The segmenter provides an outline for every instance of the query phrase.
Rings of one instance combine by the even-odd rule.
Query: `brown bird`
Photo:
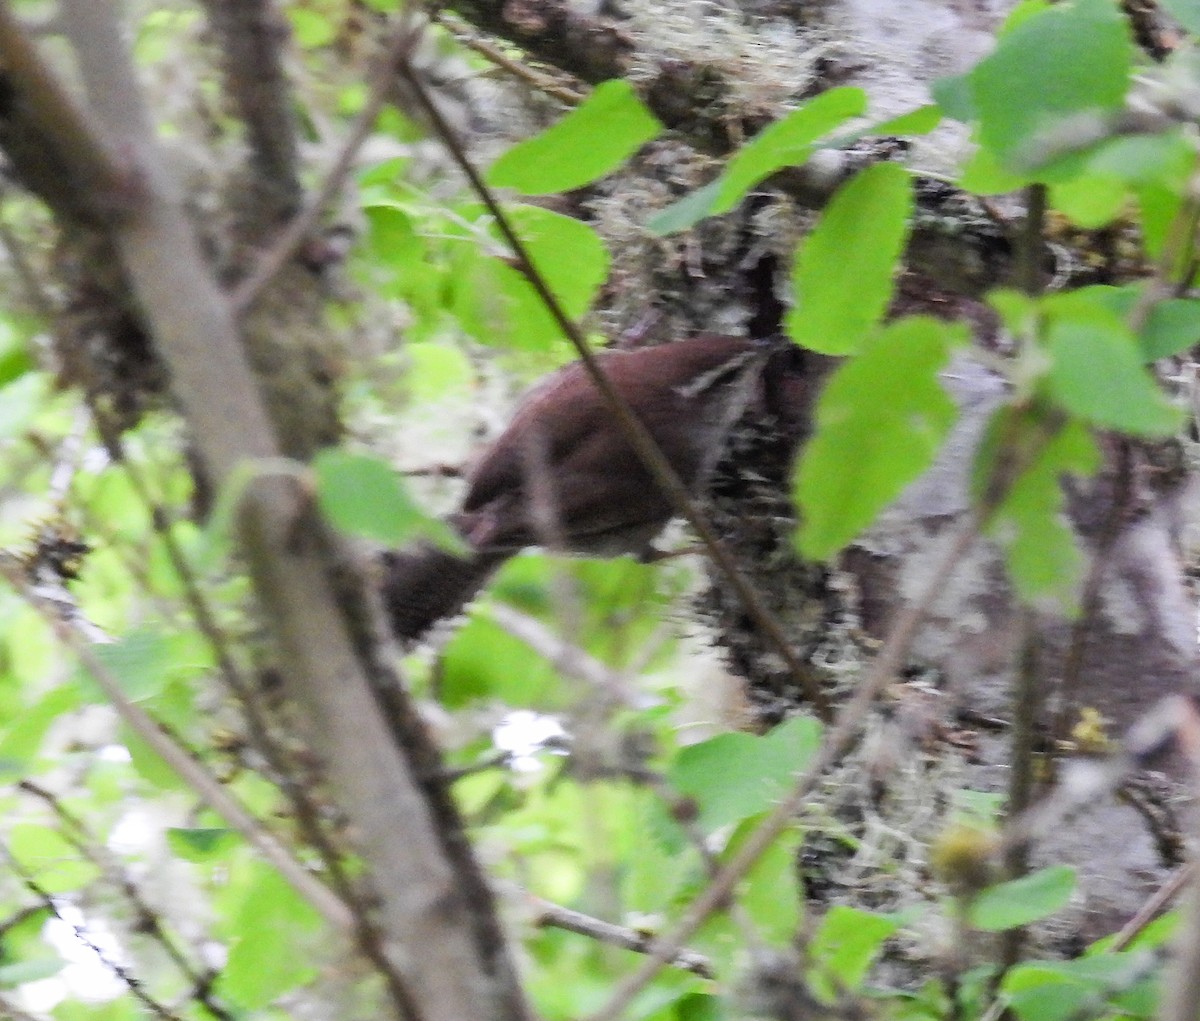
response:
[[[416,638],[434,623],[461,610],[502,562],[524,548],[540,544],[564,552],[594,556],[642,555],[676,511],[636,453],[580,361],[549,374],[524,397],[506,430],[475,459],[461,510],[449,520],[472,551],[464,558],[426,544],[384,554],[383,596],[390,621],[399,638]],[[749,416],[775,417],[786,427],[799,424],[809,402],[814,358],[786,340],[760,341],[730,336],[702,335],[685,341],[628,351],[607,351],[597,355],[605,374],[649,432],[690,493],[698,494],[722,452],[732,425]]]

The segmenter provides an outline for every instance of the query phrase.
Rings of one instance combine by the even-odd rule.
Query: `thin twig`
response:
[[[1035,611],[1025,606],[1019,613],[1020,644],[1017,667],[1012,692],[1012,732],[1007,812],[1010,819],[1025,812],[1032,801],[1035,782],[1036,730],[1043,702],[1039,650],[1041,640]],[[1018,963],[1025,936],[1024,927],[1016,927],[1005,932],[1002,939],[1000,970],[994,981],[999,982],[1005,972]],[[1005,878],[1015,879],[1025,875],[1028,869],[1028,844],[1020,843],[1006,845],[1004,856]]]
[[[211,808],[263,855],[322,916],[339,930],[349,930],[354,924],[353,915],[344,903],[317,879],[199,762],[168,736],[153,718],[127,697],[121,684],[84,639],[41,598],[29,591],[12,566],[0,563],[0,570],[51,627],[60,641],[72,650],[99,686],[124,722]]]
[[[584,100],[585,94],[554,81],[551,77],[504,53],[493,41],[470,29],[467,23],[455,16],[442,12],[435,12],[432,20],[445,28],[459,44],[483,57],[488,61],[539,91],[570,106],[576,106]]]
[[[548,661],[557,670],[609,694],[617,705],[626,706],[634,704],[637,696],[628,683],[628,677],[604,664],[579,647],[558,636],[537,619],[498,602],[489,609],[488,614],[499,627]]]
[[[124,985],[126,989],[150,1014],[165,1021],[184,1021],[179,1015],[147,993],[143,982],[136,978],[126,967],[115,960],[90,936],[85,926],[71,923],[62,914],[54,898],[23,865],[6,845],[0,844],[0,856],[5,859],[9,868],[33,896],[56,918],[71,929],[77,939],[91,951],[103,966]]]
[[[1194,877],[1196,872],[1196,866],[1193,861],[1178,868],[1142,905],[1130,920],[1120,929],[1107,949],[1114,953],[1124,950],[1138,935],[1174,901]]]
[[[370,77],[370,84],[366,100],[351,126],[339,152],[324,176],[321,185],[301,210],[287,225],[270,248],[261,257],[251,273],[236,286],[229,299],[235,316],[242,317],[247,313],[264,289],[288,261],[312,231],[328,206],[339,192],[353,169],[356,156],[369,135],[386,101],[388,91],[393,79],[393,69],[415,43],[418,32],[411,21],[402,17],[380,55]]]
[[[203,972],[190,962],[176,943],[168,934],[160,914],[145,900],[140,891],[106,848],[90,834],[81,820],[68,810],[54,794],[32,781],[24,780],[17,785],[19,789],[36,797],[49,807],[62,825],[61,835],[87,860],[96,865],[123,894],[134,910],[136,931],[154,939],[193,987],[192,997],[213,1017],[223,1021],[232,1021],[233,1015],[213,998],[214,973]]]
[[[555,927],[642,954],[647,953],[654,939],[652,934],[601,920],[543,899],[531,893],[525,893],[525,899],[534,912],[533,923],[540,927]],[[710,960],[694,950],[682,949],[667,963],[705,978],[713,978],[714,974]]]
[[[900,613],[852,698],[842,707],[811,764],[799,775],[789,793],[751,834],[708,886],[689,906],[677,925],[653,945],[648,962],[618,985],[604,1006],[589,1017],[587,1021],[615,1021],[656,974],[664,962],[677,953],[712,913],[728,902],[737,884],[789,825],[825,771],[835,765],[853,748],[862,726],[876,700],[894,680],[925,617],[942,592],[951,574],[978,536],[988,512],[977,509],[953,539],[919,597]]]
[[[821,719],[828,721],[832,711],[813,669],[798,657],[783,629],[738,566],[644,424],[615,389],[577,324],[569,317],[543,277],[492,190],[485,183],[450,124],[441,113],[407,55],[397,64],[397,71],[409,87],[454,160],[484,204],[512,252],[517,269],[525,277],[563,333],[573,344],[591,381],[615,419],[623,435],[678,513],[686,518],[712,560],[736,592],[747,613],[780,656]]]

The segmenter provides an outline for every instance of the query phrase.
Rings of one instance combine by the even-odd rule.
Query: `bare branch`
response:
[[[123,722],[149,746],[200,798],[264,856],[321,915],[339,930],[349,930],[353,920],[346,906],[314,877],[200,762],[177,744],[152,717],[127,697],[120,682],[98,657],[87,640],[70,624],[62,620],[55,608],[29,591],[23,581],[9,565],[0,567],[10,583],[21,592],[53,629],[58,639],[74,653],[111,703]]]
[[[476,891],[461,874],[474,865],[468,849],[448,854],[457,817],[421,786],[411,748],[398,742],[381,705],[380,685],[389,687],[392,700],[406,698],[379,650],[378,630],[352,614],[365,611],[364,586],[291,477],[252,472],[240,506],[239,533],[255,590],[279,650],[282,675],[299,707],[371,872],[388,952],[421,1021],[458,1021],[465,1016],[504,1021],[529,1016],[499,926],[488,914],[494,909],[486,888]],[[111,3],[100,0],[64,0],[63,9],[98,128],[136,158],[141,178],[147,182],[144,199],[114,234],[118,249],[166,364],[202,461],[218,484],[229,483],[239,466],[277,459],[279,445],[241,348],[231,308],[210,274],[183,210],[176,182],[168,177]],[[397,840],[397,820],[403,820],[404,840]]]
[[[902,667],[924,617],[940,595],[949,577],[976,539],[986,515],[982,510],[974,512],[967,523],[954,537],[919,597],[898,615],[891,630],[852,697],[838,713],[812,763],[798,776],[791,790],[749,836],[703,892],[693,900],[675,927],[654,943],[647,963],[618,984],[607,1003],[586,1021],[616,1021],[640,991],[653,979],[665,961],[677,954],[708,917],[728,902],[739,882],[780,835],[786,830],[822,775],[851,751],[874,703],[895,678]]]
[[[254,174],[253,184],[258,198],[267,203],[270,218],[290,217],[301,200],[294,100],[282,63],[281,52],[290,34],[289,24],[272,0],[204,0],[204,4],[222,47],[226,88],[246,128]]]
[[[586,372],[617,422],[624,437],[678,513],[688,521],[711,559],[733,588],[751,618],[786,665],[820,718],[830,719],[829,703],[812,667],[800,659],[781,626],[718,537],[715,530],[657,444],[652,435],[613,386],[577,324],[568,315],[533,262],[528,251],[495,196],[472,163],[455,132],[436,105],[416,70],[408,60],[401,60],[397,69],[454,159],[484,203],[513,254],[516,267],[529,282],[542,303],[579,354]]]
[[[92,130],[80,108],[42,59],[7,2],[0,2],[0,89],[3,93],[4,128],[0,140],[16,167],[20,180],[58,213],[77,223],[103,224],[123,214],[137,200],[141,185],[131,167],[115,156],[115,149]]]
[[[647,953],[654,939],[652,934],[601,920],[543,899],[531,893],[525,893],[525,899],[534,912],[534,925],[554,927],[589,937],[599,941],[639,953]],[[703,955],[691,950],[681,950],[667,963],[705,978],[714,978],[711,962]]]
[[[240,317],[247,313],[263,290],[278,273],[315,228],[320,218],[344,185],[354,166],[354,160],[373,127],[386,100],[388,89],[394,78],[393,68],[400,55],[408,50],[414,42],[414,29],[405,21],[401,19],[377,60],[366,100],[351,126],[338,154],[324,176],[321,185],[309,199],[300,213],[292,218],[269,250],[265,252],[249,276],[237,285],[231,299],[235,314]]]

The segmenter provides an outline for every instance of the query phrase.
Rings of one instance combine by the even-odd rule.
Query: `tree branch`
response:
[[[304,714],[310,733],[371,872],[391,961],[404,980],[420,1021],[453,1021],[473,1017],[503,1021],[526,1017],[528,1012],[497,926],[490,945],[484,945],[469,921],[491,905],[467,902],[435,813],[403,749],[394,742],[371,683],[379,663],[368,663],[353,634],[356,628],[336,587],[331,551],[338,549],[298,487],[287,477],[257,475],[245,490],[238,527],[254,588],[280,653],[281,671]],[[132,157],[145,184],[143,199],[113,231],[116,245],[165,362],[203,464],[217,484],[227,484],[240,464],[277,457],[279,444],[240,345],[232,311],[206,265],[182,207],[177,185],[166,173],[141,92],[110,3],[100,0],[64,0],[63,8],[98,131]],[[397,838],[397,820],[403,820],[403,840]]]

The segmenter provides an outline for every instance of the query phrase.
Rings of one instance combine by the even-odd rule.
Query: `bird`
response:
[[[530,546],[545,546],[557,552],[595,557],[644,556],[677,509],[636,452],[581,361],[575,361],[546,376],[524,396],[506,428],[472,461],[461,506],[447,521],[462,540],[466,553],[455,553],[426,542],[381,554],[383,603],[394,634],[404,641],[420,638],[432,625],[461,611],[505,560]],[[597,364],[632,412],[638,417],[691,495],[699,495],[735,424],[747,416],[768,417],[796,426],[807,409],[814,357],[785,338],[762,339],[702,333],[684,340],[630,350],[608,349],[597,354]]]

